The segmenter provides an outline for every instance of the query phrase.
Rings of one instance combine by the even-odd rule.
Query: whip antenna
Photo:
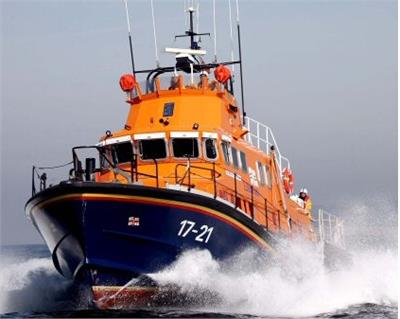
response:
[[[188,27],[188,15],[186,14],[187,10],[188,6],[189,8],[189,3],[185,0],[184,1],[184,8],[183,13],[184,11],[185,28],[186,30]]]
[[[157,38],[156,31],[155,20],[154,7],[153,0],[150,1],[151,5],[151,9],[152,17],[153,28],[154,40],[155,52],[156,64],[158,68],[160,66],[158,54]]]
[[[135,69],[134,56],[132,43],[131,30],[129,15],[128,6],[127,0],[124,0],[125,6],[126,17],[127,21],[128,33],[129,41],[130,53],[132,68],[133,75],[135,75]]]
[[[214,37],[214,61],[216,64],[217,60],[217,42],[216,25],[216,5],[215,0],[213,0],[213,19]]]
[[[197,1],[196,16],[197,20],[196,27],[196,33],[199,33],[199,26],[200,20],[199,16],[200,14],[200,10],[199,12],[200,5],[199,1]]]
[[[234,61],[234,47],[233,32],[232,19],[232,15],[231,0],[228,1],[229,14],[229,18],[230,34],[231,53],[231,61]],[[234,81],[235,66],[233,63],[232,68],[232,75],[233,73],[232,79],[234,83]]]
[[[238,0],[236,0],[236,18],[237,24],[238,44],[239,56],[240,72],[241,92],[242,111],[243,121],[243,125],[247,124],[246,123],[246,118],[245,120],[246,115],[245,108],[244,100],[243,77],[242,64],[241,45],[240,31],[239,12],[239,7]]]

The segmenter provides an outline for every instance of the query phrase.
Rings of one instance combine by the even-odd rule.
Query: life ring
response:
[[[283,171],[282,176],[283,174],[283,182],[284,190],[289,194],[293,193],[294,189],[294,176],[290,168],[285,168]]]

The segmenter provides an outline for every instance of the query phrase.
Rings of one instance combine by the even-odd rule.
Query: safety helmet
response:
[[[302,188],[300,191],[300,193],[303,193],[308,194],[308,190],[306,188]]]
[[[292,175],[292,172],[290,168],[286,167],[285,169],[284,167],[283,174],[284,174],[287,173],[285,174]]]

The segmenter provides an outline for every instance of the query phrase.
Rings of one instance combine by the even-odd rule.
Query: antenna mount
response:
[[[199,50],[200,48],[199,44],[197,44],[201,41],[195,41],[195,36],[207,35],[210,36],[210,33],[198,33],[194,32],[193,21],[193,14],[195,11],[193,7],[189,7],[188,9],[190,21],[190,29],[187,31],[186,31],[184,35],[176,35],[175,38],[186,37],[190,37],[190,48],[194,50]]]

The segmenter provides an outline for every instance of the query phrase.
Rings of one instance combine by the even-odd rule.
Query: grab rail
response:
[[[118,170],[128,173],[130,173],[131,182],[138,181],[139,176],[143,176],[155,179],[157,187],[159,187],[158,164],[157,160],[153,159],[155,166],[155,171],[156,169],[155,175],[144,173],[138,171],[137,158],[137,154],[132,154],[134,155],[130,163],[130,170],[126,170],[122,168],[117,164],[115,164],[111,161],[108,158],[102,151],[102,148],[98,146],[78,146],[73,148],[72,147],[73,161],[74,166],[73,169],[74,174],[77,179],[83,179],[83,175],[84,171],[82,168],[82,163],[79,159],[78,154],[77,156],[76,150],[81,149],[96,149],[98,152],[100,157],[102,158],[109,164],[113,171]]]
[[[197,165],[193,165],[189,157],[186,163],[179,163],[175,165],[175,184],[188,186],[189,193],[195,186],[192,182],[192,177],[198,177],[212,182],[213,188],[212,192],[215,199],[218,197],[218,191],[222,191],[222,195],[221,199],[227,200],[232,203],[235,209],[241,208],[247,211],[254,221],[256,211],[261,212],[265,219],[265,228],[270,229],[269,216],[273,215],[274,224],[276,224],[276,214],[278,218],[278,230],[281,230],[281,214],[279,209],[274,207],[274,205],[250,183],[243,180],[243,178],[235,172],[226,168],[223,169],[228,174],[233,177],[232,185],[221,184],[218,180],[222,175],[217,169],[217,163],[196,159],[196,163],[211,164],[213,167],[205,167]],[[102,150],[100,146],[77,146],[72,149],[72,154],[73,160],[67,164],[50,167],[32,167],[32,196],[36,195],[36,184],[35,179],[38,179],[40,183],[40,191],[44,190],[48,187],[47,182],[47,172],[39,174],[38,170],[53,169],[73,165],[69,172],[69,181],[73,180],[82,181],[92,181],[90,174],[108,169],[115,171],[116,174],[121,171],[130,174],[130,181],[127,179],[130,183],[138,182],[141,177],[155,179],[156,188],[159,188],[159,172],[157,159],[153,159],[155,170],[155,175],[139,172],[137,163],[138,161],[136,153],[132,158],[129,170],[123,168],[111,161]],[[92,168],[92,170],[87,171],[88,167],[84,168],[77,152],[80,149],[94,149],[98,151],[99,155],[104,161],[108,163],[109,167]],[[179,174],[179,167],[187,167],[182,177]],[[204,176],[197,171],[204,171],[210,173],[210,176]],[[240,180],[240,190],[238,182]],[[260,200],[255,200],[256,196]],[[185,183],[186,179],[189,182]]]
[[[72,161],[65,164],[49,167],[39,167],[33,166],[32,169],[31,187],[32,195],[33,196],[37,193],[36,182],[38,179],[39,183],[39,191],[43,191],[52,185],[47,185],[48,175],[45,171],[40,175],[38,170],[42,171],[51,170],[68,166],[72,164],[73,166],[69,172],[69,180],[86,181],[90,181],[85,174],[88,171],[82,167],[82,162],[77,154],[77,150],[82,149],[93,149],[97,150],[99,157],[107,162],[112,171],[117,174],[120,171],[130,174],[130,182],[132,183],[139,180],[140,175],[141,176],[155,179],[157,189],[159,186],[159,176],[158,163],[156,159],[153,159],[155,167],[155,175],[139,172],[137,162],[137,156],[135,153],[130,163],[130,169],[128,170],[121,168],[120,165],[116,164],[109,160],[105,154],[102,151],[101,147],[94,145],[90,145],[88,146],[77,146],[72,148]],[[95,169],[90,173],[93,173],[108,169],[110,168],[100,167],[99,169]],[[60,182],[65,182],[68,180],[63,180]]]
[[[39,182],[39,191],[43,191],[44,190],[48,187],[47,185],[48,175],[47,171],[50,170],[58,169],[66,167],[72,164],[73,163],[72,161],[67,163],[59,165],[54,166],[40,167],[32,166],[31,190],[33,196],[37,193],[36,186],[36,180],[40,181]],[[43,171],[43,173],[39,173],[39,171]]]
[[[283,165],[290,169],[290,162],[288,158],[282,155],[280,151],[274,135],[271,128],[251,118],[246,116],[245,119],[245,128],[247,128],[248,132],[246,135],[246,140],[252,145],[256,147],[260,150],[269,155],[271,146],[274,146],[276,151],[276,156],[277,162],[279,166],[280,171],[284,169]]]
[[[340,218],[334,215],[328,213],[322,209],[318,209],[318,225],[319,241],[326,242],[341,248],[345,248],[344,231],[344,221]]]
[[[204,179],[213,181],[213,190],[214,198],[217,198],[218,189],[228,193],[233,199],[232,203],[236,209],[240,206],[239,204],[241,200],[250,204],[248,210],[253,221],[255,217],[255,210],[260,211],[265,218],[265,225],[266,229],[269,229],[268,216],[269,212],[278,214],[278,230],[280,230],[281,222],[279,209],[276,209],[259,191],[255,189],[253,185],[243,180],[237,173],[228,169],[224,169],[233,176],[233,188],[219,182],[216,180],[223,175],[216,170],[216,166],[214,162],[212,168],[208,168],[200,166],[193,166],[189,158],[186,164],[180,163],[175,165],[175,184],[187,186],[189,193],[193,187],[194,189],[196,184],[192,184],[192,176],[199,176]],[[198,169],[211,172],[211,177],[202,176],[193,172],[193,169]],[[246,190],[250,193],[249,197],[238,191],[238,181],[240,181],[245,191]],[[258,207],[260,206],[255,200],[255,196],[260,197],[264,203],[262,208]],[[187,167],[184,173],[181,177],[178,173],[178,167]],[[188,183],[184,183],[187,178]]]
[[[188,186],[188,190],[191,191],[189,190],[195,186],[191,183],[191,175],[200,176],[200,177],[208,179],[208,180],[213,181],[214,189],[215,187],[216,178],[220,177],[222,175],[217,171],[215,169],[215,164],[213,161],[212,165],[212,168],[210,168],[199,166],[195,166],[191,164],[190,157],[189,157],[187,162],[186,164],[180,163],[175,165],[175,182],[176,184]],[[206,177],[196,174],[190,170],[194,169],[206,171],[211,173],[211,174],[210,178],[206,178]],[[185,174],[181,177],[179,177],[178,172],[178,168],[181,167],[186,167]],[[188,183],[186,184],[185,185],[184,181],[187,175],[188,177]],[[208,164],[210,163],[208,162],[203,162]]]

